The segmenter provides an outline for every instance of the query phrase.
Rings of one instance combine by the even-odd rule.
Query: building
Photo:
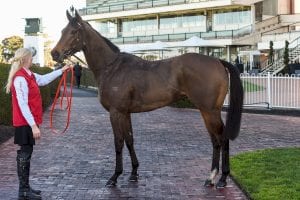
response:
[[[42,23],[42,19],[40,18],[26,18],[25,32],[24,41],[24,47],[27,48],[31,48],[35,50],[36,52],[36,54],[34,55],[32,63],[36,64],[40,66],[44,66],[44,38],[42,34],[43,30]]]
[[[246,69],[246,64],[244,70],[250,70],[255,67],[257,63],[263,63],[265,58],[259,54],[253,53],[258,50],[267,51],[270,39],[281,49],[280,43],[287,39],[291,42],[300,36],[297,31],[300,29],[300,2],[296,0],[86,0],[86,8],[79,10],[80,14],[99,32],[121,48],[121,50],[128,51],[135,47],[148,44],[154,45],[157,41],[165,43],[168,48],[155,49],[147,51],[131,51],[134,53],[153,54],[156,52],[164,53],[163,57],[170,57],[185,52],[197,52],[234,62],[239,55],[239,60],[250,66]],[[191,39],[193,36],[202,39],[203,44],[201,42],[189,45],[181,42]]]

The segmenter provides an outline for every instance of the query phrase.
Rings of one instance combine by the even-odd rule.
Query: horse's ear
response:
[[[66,14],[69,21],[70,23],[72,21],[72,17],[69,12],[67,9]]]
[[[75,17],[78,23],[79,21],[79,23],[82,22],[82,19],[77,10],[75,8]]]

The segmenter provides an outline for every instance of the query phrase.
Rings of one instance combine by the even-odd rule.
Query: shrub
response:
[[[1,87],[0,94],[0,104],[1,102],[0,111],[0,124],[9,125],[11,124],[12,115],[11,110],[12,110],[11,105],[11,95],[5,93],[5,88],[4,88],[7,81],[8,73],[9,73],[10,65],[6,64],[0,64],[0,89]]]
[[[0,109],[0,125],[11,125],[12,123],[12,117],[11,98],[11,94],[6,94],[5,92],[5,88],[4,88],[6,84],[9,71],[10,67],[10,65],[6,64],[0,64],[0,89],[1,87],[0,94],[0,100],[1,104]],[[58,84],[58,80],[54,81],[50,84],[46,86],[40,87],[41,94],[43,101],[43,108],[44,110],[50,105],[52,98],[54,95]],[[31,69],[32,71],[37,73],[40,74],[44,74],[48,73],[52,71],[52,69],[45,67],[37,67],[33,66]]]
[[[85,87],[90,86],[97,87],[97,84],[95,80],[94,75],[91,70],[87,68],[83,68],[82,73],[81,79],[82,85],[87,86]]]
[[[192,102],[185,96],[179,99],[179,100],[171,104],[170,106],[180,108],[196,108]]]

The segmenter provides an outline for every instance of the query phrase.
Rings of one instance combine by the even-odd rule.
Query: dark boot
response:
[[[32,188],[30,187],[32,186],[29,186],[31,191],[36,194],[41,195],[41,190],[36,190]],[[30,160],[29,162],[29,172],[30,172]],[[30,174],[30,173],[29,173],[29,174]]]
[[[36,193],[30,188],[29,181],[30,162],[31,154],[30,154],[26,152],[22,152],[19,150],[18,149],[17,156],[17,168],[19,180],[19,200],[41,200],[41,198],[40,194]],[[39,192],[41,191],[37,191],[35,192]]]

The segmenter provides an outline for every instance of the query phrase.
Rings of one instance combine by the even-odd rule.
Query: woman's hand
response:
[[[67,71],[65,70],[69,69],[74,67],[71,65],[65,65],[65,66],[61,68],[62,72]]]
[[[40,139],[41,135],[41,133],[39,127],[36,125],[34,125],[30,128],[32,128],[33,138],[36,139]]]

